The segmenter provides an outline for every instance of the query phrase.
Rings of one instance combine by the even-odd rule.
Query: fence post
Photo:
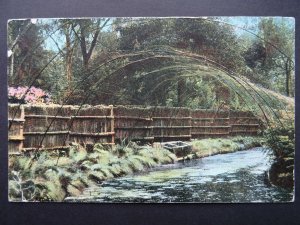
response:
[[[70,114],[68,121],[67,122],[68,131],[69,131],[65,140],[64,145],[65,146],[69,146],[70,144],[70,139],[71,141],[70,135],[72,128],[73,124],[72,117]]]
[[[109,105],[110,109],[111,109],[110,112],[110,118],[111,116],[110,122],[111,128],[111,132],[113,132],[112,136],[111,137],[111,143],[115,143],[115,136],[114,121],[114,112],[113,108],[114,109],[113,105]]]
[[[190,126],[189,130],[189,134],[190,136],[189,141],[191,141],[192,137],[192,109],[190,108],[188,109],[189,113],[189,117],[190,117],[188,121],[188,126]]]
[[[11,154],[18,154],[22,151],[23,147],[24,134],[23,134],[25,118],[24,113],[24,109],[23,105],[19,105],[21,106],[16,106],[15,111],[20,110],[20,117],[17,118],[13,115],[15,117],[11,118],[10,116],[11,116],[9,112],[8,116],[10,130],[9,128],[8,132],[8,153]],[[12,110],[14,106],[9,106]],[[13,114],[17,114],[17,112],[13,113]]]
[[[23,149],[24,136],[23,132],[24,133],[25,116],[25,111],[23,106],[21,104],[21,114],[20,119],[24,121],[21,123],[20,130],[20,135],[22,138],[21,142],[20,143],[19,151]]]

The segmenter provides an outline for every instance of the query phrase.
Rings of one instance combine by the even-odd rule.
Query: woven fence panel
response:
[[[72,115],[70,123],[71,123],[69,142],[76,142],[82,144],[92,144],[99,143],[113,145],[114,143],[114,123],[113,106],[96,105],[98,106],[88,106],[80,108],[76,113]]]
[[[175,140],[182,141],[189,141],[191,138],[191,119],[190,110],[187,108],[163,107],[151,107],[151,116],[153,120],[153,132],[154,140],[160,142],[171,141]]]
[[[84,145],[99,143],[112,145],[116,142],[131,141],[156,142],[177,141],[188,141],[192,138],[207,138],[224,137],[240,135],[257,135],[261,127],[261,121],[250,112],[233,111],[193,110],[187,108],[165,107],[118,106],[75,106],[45,105],[24,106],[10,104],[8,112],[9,122],[9,153],[17,153],[22,150],[39,149],[54,149],[65,148],[69,146],[71,142],[76,142]]]
[[[114,125],[115,133],[115,137],[117,142],[139,141],[148,142],[153,142],[154,138],[152,134],[152,125],[151,112],[148,108],[129,106],[115,106],[114,109],[115,124]]]
[[[18,154],[23,148],[23,143],[24,139],[23,132],[25,119],[24,118],[24,107],[21,105],[17,104],[13,104],[8,106],[8,150],[9,154]]]
[[[229,136],[230,128],[231,128],[229,122],[229,112],[227,111],[199,110],[193,110],[191,111],[192,119],[192,137],[195,138],[208,138],[221,137],[225,137]]]
[[[258,133],[261,127],[261,123],[260,119],[256,117],[253,113],[249,112],[234,111],[230,111],[230,122],[231,126],[230,133],[233,136],[253,136],[258,135]]]
[[[24,150],[39,149],[50,149],[61,148],[66,147],[66,143],[69,139],[69,135],[70,123],[71,115],[75,113],[77,108],[73,106],[47,105],[26,105],[24,108],[25,113],[24,136]]]

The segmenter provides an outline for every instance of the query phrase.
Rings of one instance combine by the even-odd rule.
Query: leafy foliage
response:
[[[123,148],[123,151],[114,149],[109,151],[100,144],[96,144],[92,153],[88,153],[85,149],[78,145],[72,146],[69,152],[69,157],[58,157],[48,152],[41,153],[36,159],[26,156],[17,157],[10,159],[9,176],[9,196],[12,201],[61,201],[68,196],[76,196],[80,194],[84,188],[94,185],[98,185],[105,180],[108,179],[145,170],[163,164],[175,162],[176,158],[172,153],[165,149],[145,147],[144,150],[133,144]]]
[[[265,135],[267,140],[267,142],[266,142],[274,152],[275,156],[278,158],[285,157],[287,156],[294,157],[295,145],[295,130],[294,126],[290,125],[292,126],[280,127],[276,127],[270,128],[265,131]]]
[[[217,108],[223,105],[230,107],[246,109],[254,104],[246,102],[253,100],[251,90],[246,90],[227,76],[220,76],[219,73],[225,70],[236,79],[243,79],[244,87],[250,81],[258,87],[263,86],[281,93],[293,94],[294,71],[292,63],[294,45],[293,28],[290,22],[283,19],[279,21],[272,18],[262,18],[257,25],[256,37],[239,36],[234,28],[216,18],[120,18],[112,19],[101,18],[97,19],[77,19],[41,20],[36,24],[30,24],[30,21],[12,21],[9,26],[9,45],[19,36],[23,36],[18,42],[18,49],[23,46],[21,40],[27,36],[34,43],[26,45],[26,49],[33,50],[21,59],[26,60],[29,56],[36,57],[38,53],[44,55],[35,61],[40,63],[38,67],[46,65],[42,75],[31,77],[37,87],[50,91],[55,101],[61,103],[80,104],[119,104],[185,106],[195,108]],[[225,94],[217,90],[230,89],[230,100],[224,99]],[[49,60],[53,57],[53,61],[47,65],[41,59]],[[23,79],[24,85],[29,85],[28,80]],[[10,78],[14,79],[16,75],[10,74]],[[25,30],[29,25],[31,32]],[[16,60],[8,63],[17,64]],[[201,63],[197,57],[202,57]],[[267,102],[277,102],[268,99]],[[242,45],[247,42],[247,47]],[[209,67],[204,70],[204,66]]]
[[[270,181],[274,184],[280,186],[289,190],[293,190],[294,186],[294,171],[295,149],[295,136],[294,125],[282,127],[274,127],[270,128],[265,132],[265,136],[267,140],[266,143],[272,150],[275,156],[275,159],[270,169],[269,174]]]
[[[283,19],[277,22],[275,18],[262,18],[258,24],[259,34],[261,38],[254,39],[252,43],[244,53],[245,62],[254,72],[250,78],[253,82],[259,83],[265,87],[279,92],[288,96],[293,96],[292,78],[294,73],[293,59],[294,57],[294,38],[295,32],[293,27]]]
[[[9,103],[29,103],[33,104],[44,103],[49,103],[51,100],[51,95],[39,88],[33,86],[31,87],[19,87],[13,88],[15,87],[9,87],[8,90],[8,99]]]

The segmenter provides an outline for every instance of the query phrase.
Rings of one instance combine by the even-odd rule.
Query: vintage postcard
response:
[[[54,202],[133,203],[223,203],[270,202],[294,202],[294,170],[295,142],[294,120],[295,104],[295,18],[281,17],[150,17],[113,18],[21,19],[8,21],[8,110],[9,200],[13,202]]]

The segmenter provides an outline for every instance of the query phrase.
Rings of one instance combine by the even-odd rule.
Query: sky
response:
[[[247,28],[249,31],[257,34],[258,30],[258,26],[259,20],[262,17],[247,17],[239,16],[237,17],[218,17],[219,20],[227,23],[228,24],[233,25],[234,29],[234,30],[238,36],[242,36],[243,35],[248,34],[252,35],[250,33],[240,28]],[[44,44],[46,49],[48,49],[56,52],[58,51],[58,47],[57,46],[51,38],[47,38]],[[60,49],[64,44],[64,40],[59,32],[57,32],[52,35],[54,39],[58,40],[57,42]],[[285,17],[284,19],[286,20],[291,27],[295,27],[295,22],[294,18],[290,17]],[[51,22],[52,19],[39,19],[38,21],[43,23],[47,23]],[[282,19],[284,17],[275,17],[275,22],[276,20],[279,24]],[[108,26],[103,30],[109,30],[110,26]],[[210,17],[206,17],[204,18],[210,19]],[[112,23],[107,24],[111,26]]]
[[[261,17],[245,17],[242,16],[238,17],[221,17],[228,21],[228,23],[232,24],[232,25],[236,26],[235,31],[238,35],[245,33],[248,33],[242,29],[238,28],[240,27],[249,29],[252,32],[257,33],[258,31],[258,25]],[[291,27],[295,27],[295,19],[292,17],[271,17],[274,18],[275,22],[280,23],[283,18]],[[267,18],[269,17],[264,17]]]

